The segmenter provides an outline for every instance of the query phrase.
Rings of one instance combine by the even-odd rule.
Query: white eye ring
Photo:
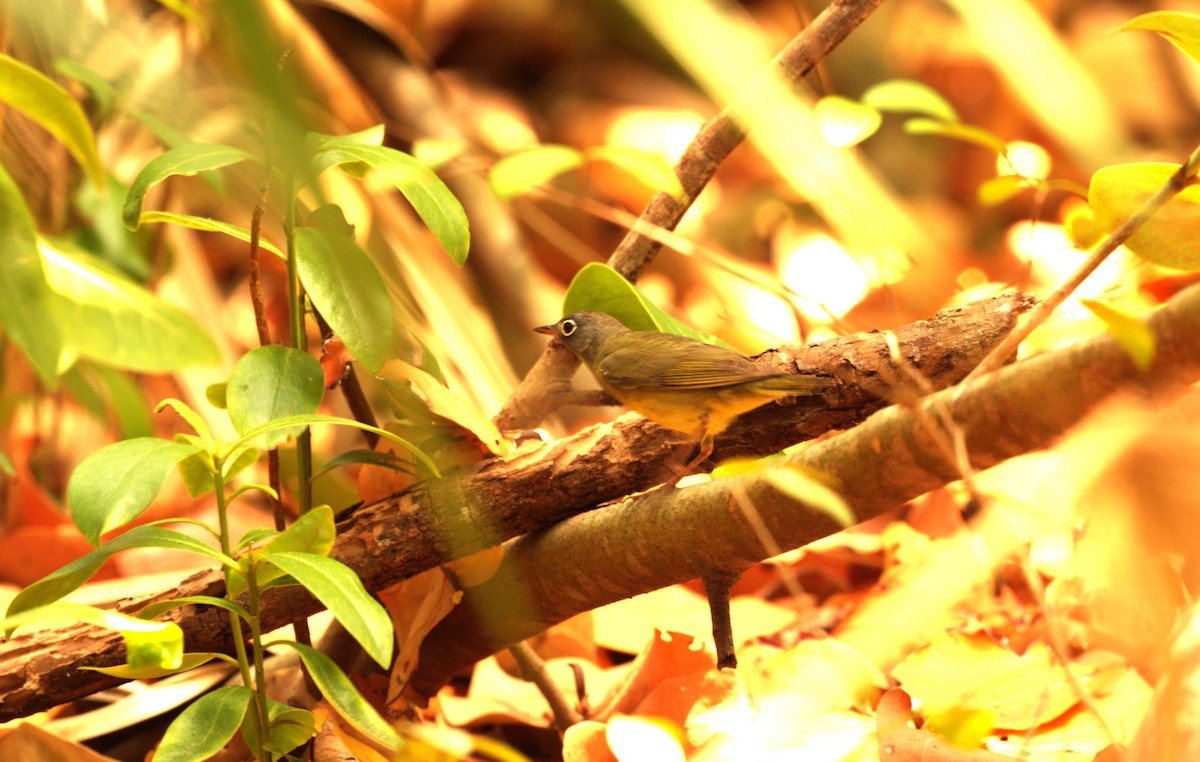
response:
[[[560,325],[560,332],[562,336],[567,337],[573,335],[578,328],[578,325],[576,321],[568,319],[569,320],[563,320]]]

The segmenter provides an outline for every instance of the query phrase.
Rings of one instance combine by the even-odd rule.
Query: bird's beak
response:
[[[545,325],[543,326],[535,327],[533,330],[536,332],[552,336],[556,336],[555,325]]]

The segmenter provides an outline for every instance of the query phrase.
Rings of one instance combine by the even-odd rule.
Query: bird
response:
[[[725,430],[736,416],[783,397],[819,395],[838,383],[831,378],[788,374],[750,359],[733,350],[680,335],[630,329],[612,316],[601,311],[579,311],[567,315],[554,324],[536,327],[534,331],[557,337],[590,370],[600,387],[617,402],[668,428],[698,437],[700,450],[675,478],[675,485],[711,455],[715,436]]]

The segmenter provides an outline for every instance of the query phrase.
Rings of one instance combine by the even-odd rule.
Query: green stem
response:
[[[287,249],[288,292],[292,345],[296,350],[307,351],[304,298],[298,272],[295,244],[296,218],[296,186],[293,178],[289,178],[287,186],[285,229]],[[300,515],[307,513],[311,507],[312,452],[310,431],[306,429],[296,440],[297,474],[297,508]]]
[[[259,720],[262,730],[260,737],[265,741],[270,728],[268,702],[264,668],[264,649],[263,645],[260,613],[260,592],[257,582],[255,569],[251,568],[248,578],[248,605],[250,613],[251,640],[254,670],[256,676],[255,689],[258,708]]]
[[[220,459],[215,459],[214,483],[219,525],[219,539],[223,554],[232,555],[232,542],[230,534],[224,481],[222,477],[223,463]],[[229,611],[230,625],[233,643],[243,684],[249,688],[255,685],[245,644],[241,619],[236,613]],[[265,735],[266,726],[263,721],[266,706],[264,701],[262,707],[254,716],[260,727],[258,748],[252,750],[257,760],[267,760],[266,752],[262,745]],[[224,566],[226,590],[231,589],[233,571]],[[258,625],[257,608],[251,607],[252,627]],[[262,676],[256,665],[256,675]]]

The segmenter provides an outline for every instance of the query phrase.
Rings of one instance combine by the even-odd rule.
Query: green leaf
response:
[[[982,183],[978,188],[976,194],[980,204],[986,207],[992,207],[997,206],[1009,200],[1027,189],[1036,187],[1036,182],[1020,175],[1010,174],[996,176]]]
[[[51,301],[52,311],[63,334],[63,342],[81,355],[112,366],[143,372],[170,372],[194,365],[219,361],[218,349],[206,331],[190,316],[94,258],[41,246],[47,283],[57,297]]]
[[[861,97],[862,103],[882,111],[915,113],[945,122],[956,122],[960,119],[952,105],[939,93],[923,83],[905,79],[894,79],[881,82],[869,88]]]
[[[284,551],[272,553],[265,559],[289,574],[318,599],[362,646],[365,652],[386,670],[390,664],[394,643],[392,623],[385,609],[368,593],[359,579],[350,568],[331,558],[310,553]]]
[[[694,330],[663,312],[648,299],[632,284],[608,265],[597,263],[590,263],[577,272],[564,297],[563,315],[583,310],[595,310],[608,313],[633,330],[656,331],[682,335],[709,343],[722,344],[715,337]]]
[[[350,419],[325,415],[295,415],[271,421],[244,433],[240,439],[232,445],[233,449],[244,446],[255,438],[269,432],[296,426],[309,426],[315,424],[329,424],[340,425],[372,432],[397,444],[413,453],[429,470],[436,477],[440,477],[440,471],[432,460],[421,450],[409,441],[381,428]]]
[[[1117,309],[1106,303],[1091,299],[1080,299],[1083,304],[1107,325],[1109,331],[1117,342],[1126,352],[1140,371],[1148,370],[1154,359],[1156,352],[1156,338],[1154,332],[1146,322]]]
[[[399,734],[361,695],[341,670],[329,657],[313,648],[294,642],[286,642],[285,644],[296,650],[318,688],[329,703],[351,725],[369,738],[386,746],[394,748],[399,746],[401,742]]]
[[[1173,44],[1193,60],[1200,61],[1200,15],[1175,11],[1158,11],[1140,15],[1130,20],[1120,27],[1120,31],[1137,30],[1146,30],[1156,32]]]
[[[279,755],[284,755],[304,743],[315,734],[315,719],[311,712],[282,703],[268,698],[268,717],[269,729],[266,740],[261,743],[267,750]],[[245,723],[242,731],[252,749],[259,744],[257,728],[255,723]]]
[[[166,476],[179,461],[195,452],[197,448],[152,437],[146,437],[121,441],[105,446],[88,457],[74,471],[68,483],[67,496],[73,521],[90,543],[95,546],[103,533],[129,522],[141,514],[155,498]]]
[[[144,673],[161,672],[167,674],[180,669],[183,663],[183,631],[174,623],[149,621],[113,611],[76,603],[53,603],[5,616],[4,627],[7,633],[17,627],[47,620],[72,619],[119,631],[124,639],[128,662],[124,667],[127,671]]]
[[[213,442],[213,437],[210,429],[204,419],[192,408],[186,403],[176,398],[165,398],[155,408],[155,412],[159,413],[166,409],[170,409],[176,412],[192,429],[199,437],[201,441],[207,444]]]
[[[217,169],[254,158],[251,154],[233,147],[214,144],[190,143],[173,148],[149,162],[138,175],[130,187],[123,210],[123,218],[127,227],[135,231],[141,223],[141,214],[145,195],[153,186],[174,175],[193,176],[199,173]]]
[[[169,726],[153,756],[153,762],[193,762],[211,757],[219,752],[230,741],[241,725],[253,697],[252,691],[244,686],[225,686],[208,693],[192,703]]]
[[[393,352],[394,322],[390,298],[382,278],[374,263],[350,236],[339,235],[330,224],[319,227],[302,227],[295,232],[295,249],[297,266],[305,288],[317,309],[340,339],[363,367],[372,372],[378,371]]]
[[[323,467],[312,476],[314,480],[320,476],[339,467],[350,464],[369,465],[387,468],[401,473],[412,474],[413,470],[406,462],[401,460],[391,453],[364,449],[357,449],[344,452],[325,463]]]
[[[62,377],[66,390],[91,414],[99,421],[107,425],[115,424],[122,439],[152,436],[153,426],[142,390],[124,373],[102,365],[85,362],[76,362]]]
[[[412,155],[424,164],[434,169],[444,166],[465,153],[469,146],[464,140],[457,139],[419,138],[412,143]]]
[[[1007,147],[1004,141],[986,129],[977,126],[926,118],[918,117],[906,121],[904,127],[908,133],[916,135],[938,135],[977,145],[1002,155],[1006,154]]]
[[[185,596],[152,603],[141,609],[138,613],[138,617],[142,619],[153,619],[167,612],[186,605],[199,605],[214,606],[229,611],[248,622],[251,616],[245,608],[236,602],[228,599],[212,596],[196,595],[194,596]]]
[[[80,668],[127,680],[152,679],[168,676],[196,668],[223,655],[210,652],[184,653],[178,666],[173,668],[157,667],[150,665],[135,666],[131,663],[122,664],[109,667],[94,667],[84,666]]]
[[[240,434],[282,417],[315,413],[324,393],[323,373],[318,361],[306,352],[278,345],[266,345],[254,349],[242,356],[235,365],[227,385],[226,399],[231,420]],[[262,447],[268,449],[275,447],[300,432],[300,428],[287,431],[273,431],[264,436]]]
[[[1190,184],[1159,209],[1125,242],[1125,246],[1146,260],[1165,267],[1193,271],[1200,270],[1200,187]],[[1161,188],[1178,169],[1179,165],[1159,163],[1135,163],[1104,167],[1093,174],[1088,193],[1088,201],[1097,223],[1103,230],[1113,231],[1140,208],[1143,203]]]
[[[7,55],[0,54],[0,100],[34,120],[62,143],[81,165],[94,185],[102,189],[106,183],[106,173],[98,155],[92,130],[80,105],[60,86],[36,70]]]
[[[222,233],[249,244],[251,237],[250,229],[204,217],[160,211],[151,210],[142,212],[139,219],[142,224],[159,222],[173,224],[201,231]],[[260,247],[284,259],[284,253],[275,245],[260,235],[259,243]]]
[[[641,183],[651,189],[667,193],[678,199],[683,197],[684,191],[672,164],[658,154],[640,149],[621,146],[606,145],[587,149],[585,156],[590,161],[604,161],[618,166],[631,174]]]
[[[7,610],[6,618],[56,601],[70,593],[89,580],[114,553],[134,547],[160,547],[187,551],[212,558],[231,569],[238,569],[237,561],[196,539],[178,532],[151,525],[136,527],[114,538],[105,544],[26,587],[13,598]]]
[[[375,171],[367,180],[371,188],[395,187],[402,193],[456,264],[462,265],[467,258],[469,247],[469,223],[461,204],[445,184],[432,169],[408,154],[383,146],[341,142],[334,144],[326,144],[316,158],[340,164],[361,162]]]
[[[334,136],[311,132],[306,135],[306,145],[311,155],[311,170],[314,177],[327,169],[347,161],[356,162],[360,160],[349,160],[337,150],[347,146],[381,146],[385,135],[384,125],[379,124],[355,133]]]
[[[52,388],[56,385],[62,340],[58,323],[50,317],[55,296],[47,283],[43,262],[38,250],[35,224],[23,197],[15,182],[0,164],[0,325],[26,356],[44,386]]]
[[[583,165],[584,157],[580,151],[564,145],[541,145],[503,157],[494,163],[489,174],[489,180],[493,193],[498,197],[505,200],[517,197],[565,172],[578,168]]]
[[[331,507],[322,505],[315,507],[296,521],[262,548],[254,552],[255,561],[270,561],[275,554],[283,552],[297,552],[328,556],[332,549],[336,535],[334,516]],[[259,586],[264,587],[284,576],[284,572],[275,566],[258,564],[255,578]],[[247,589],[243,579],[234,579],[229,586],[228,595],[235,598]]]
[[[0,452],[0,474],[8,476],[15,476],[16,472],[12,462],[10,458],[2,452]]]
[[[205,392],[205,398],[210,404],[219,409],[226,410],[228,406],[227,403],[227,382],[213,383],[206,387]]]
[[[852,510],[842,497],[816,476],[802,469],[788,465],[781,465],[766,472],[763,477],[773,488],[793,499],[803,503],[828,517],[844,528],[859,522]]]
[[[814,115],[821,133],[827,143],[836,147],[850,147],[858,144],[877,131],[882,122],[882,116],[876,108],[839,96],[827,96],[818,100],[814,108]]]

